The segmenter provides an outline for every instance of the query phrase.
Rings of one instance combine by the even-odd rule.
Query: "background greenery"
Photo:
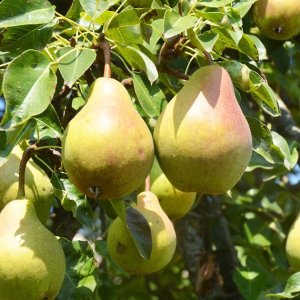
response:
[[[6,110],[0,127],[0,163],[8,156],[14,145],[25,138],[47,147],[34,157],[51,178],[56,191],[56,202],[47,225],[61,240],[67,259],[67,274],[58,299],[89,299],[93,300],[136,299],[248,299],[296,298],[300,292],[300,274],[290,269],[285,252],[286,235],[299,210],[300,181],[297,151],[300,139],[300,112],[299,107],[300,85],[300,35],[288,41],[272,41],[261,36],[252,19],[251,8],[255,0],[205,0],[201,1],[175,0],[100,0],[49,1],[1,0],[0,5],[0,94],[5,98]],[[106,230],[115,214],[108,203],[91,201],[77,192],[62,169],[59,148],[63,131],[70,120],[85,103],[88,88],[95,79],[103,74],[103,54],[98,44],[99,38],[103,33],[112,48],[112,65],[113,77],[124,83],[133,99],[136,108],[152,131],[156,120],[166,104],[181,88],[188,77],[197,69],[208,64],[207,57],[209,53],[214,62],[226,68],[231,75],[239,103],[250,125],[253,138],[253,157],[242,179],[230,193],[219,197],[203,196],[187,216],[175,222],[178,239],[178,248],[172,262],[164,269],[149,276],[129,276],[111,261],[106,249]],[[126,200],[135,198],[132,194]]]

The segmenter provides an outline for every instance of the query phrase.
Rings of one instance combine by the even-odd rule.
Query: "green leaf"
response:
[[[252,6],[257,0],[243,0],[245,1],[241,1],[235,4],[234,7],[238,12],[240,16],[240,17],[244,17],[251,8]]]
[[[266,296],[271,297],[283,299],[287,299],[286,298],[290,299],[294,298],[300,294],[300,272],[297,272],[289,277],[286,284],[283,292],[274,294],[269,294]]]
[[[219,37],[220,36],[216,33],[211,31],[207,31],[199,35],[195,35],[197,34],[191,29],[189,29],[188,32],[188,36],[193,46],[194,46],[200,50],[206,50],[207,52],[211,52]]]
[[[148,78],[151,84],[152,83],[158,78],[158,73],[155,65],[150,58],[143,53],[143,52],[136,48],[132,46],[121,46],[121,45],[117,48],[120,53],[128,62],[134,69],[140,69],[146,72]]]
[[[229,4],[233,2],[235,0],[202,0],[201,3],[201,5],[209,7],[213,7],[215,8],[222,7]]]
[[[63,190],[57,192],[57,196],[61,199],[61,203],[64,209],[72,212],[74,217],[84,226],[88,228],[93,229],[94,225],[94,214],[92,209],[89,203],[85,198],[68,179],[60,178],[60,186],[56,187]],[[61,174],[57,174],[58,179]]]
[[[50,104],[48,108],[41,114],[33,118],[37,121],[37,126],[38,134],[37,138],[40,140],[52,138],[62,138],[61,126],[59,118],[52,104]]]
[[[5,160],[12,150],[16,144],[17,144],[31,133],[34,129],[36,125],[36,121],[32,119],[27,122],[19,125],[12,130],[1,130],[0,128],[0,165]]]
[[[106,25],[105,34],[107,37],[113,40],[117,43],[128,45],[126,44],[138,44],[143,42],[141,33],[140,20],[135,10],[136,9],[131,9],[123,11],[117,15]]]
[[[250,126],[253,140],[253,148],[255,152],[264,157],[265,160],[272,164],[278,163],[279,164],[283,164],[285,159],[286,159],[285,155],[282,151],[274,142],[272,134],[266,125],[254,118],[248,116],[247,120]]]
[[[245,299],[250,300],[257,300],[259,294],[265,289],[267,284],[272,276],[273,275],[267,271],[260,263],[252,258],[248,258],[246,262],[246,267],[237,268],[234,274],[233,279],[242,295]]]
[[[65,254],[67,267],[66,268],[66,275],[59,293],[57,297],[58,300],[71,300],[91,299],[92,296],[96,288],[98,278],[94,256],[93,250],[92,249],[87,241],[73,241],[71,242],[65,239],[61,239],[60,242],[63,248]]]
[[[165,38],[169,38],[176,35],[181,33],[186,30],[194,26],[197,21],[197,17],[191,16],[182,16],[180,15],[176,12],[172,10],[167,10],[164,17],[164,36]]]
[[[135,92],[137,96],[137,98],[141,106],[145,112],[149,117],[154,117],[159,115],[163,108],[166,103],[166,99],[165,96],[161,90],[157,85],[150,85],[150,83],[145,80],[143,80],[142,76],[137,74],[133,74],[133,83]]]
[[[69,47],[64,47],[58,51],[59,63],[59,69],[62,75],[68,86],[72,86],[76,81],[76,80],[80,78],[88,68],[92,65],[96,58],[96,52],[90,49],[81,49]]]
[[[5,52],[5,51],[9,52],[9,56],[15,56],[29,49],[42,49],[48,42],[51,38],[54,24],[54,23],[49,23],[45,25],[27,25],[8,28],[3,35],[3,39],[1,42],[0,50]]]
[[[95,18],[99,17],[102,13],[106,11],[112,6],[121,0],[81,0],[79,1],[82,7],[88,15],[95,19]]]
[[[3,0],[0,4],[0,28],[8,27],[12,27],[26,25],[42,24],[50,22],[54,17],[54,7],[48,1],[44,0],[36,0],[32,1],[22,0]]]
[[[6,102],[6,110],[1,125],[5,128],[13,127],[21,123],[25,122],[32,117],[42,113],[50,104],[54,94],[57,80],[55,75],[51,68],[51,63],[45,56],[38,51],[34,50],[27,50],[11,62],[4,75],[3,84],[3,91]]]
[[[149,260],[150,258],[151,253],[152,249],[152,239],[150,226],[145,218],[139,211],[134,208],[130,206],[129,205],[126,209],[126,221],[127,227],[141,256],[142,257]]]

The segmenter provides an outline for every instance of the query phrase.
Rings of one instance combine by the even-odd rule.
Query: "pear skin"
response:
[[[152,251],[149,260],[143,259],[140,255],[126,226],[122,220],[118,217],[113,221],[108,230],[107,244],[109,253],[113,261],[130,274],[149,274],[158,271],[167,265],[173,257],[176,246],[176,234],[172,223],[168,217],[160,207],[157,197],[151,192],[143,192],[138,195],[136,209],[145,217],[149,224],[151,232],[152,242]]]
[[[164,111],[158,118],[153,134],[156,150],[156,156],[162,170],[174,187],[185,192],[198,192],[202,194],[211,194],[216,195],[225,193],[236,184],[244,172],[250,160],[252,152],[252,139],[250,129],[246,119],[242,112],[235,96],[232,81],[227,71],[222,67],[215,65],[210,65],[197,70],[186,83],[176,96],[168,103]]]
[[[193,206],[196,198],[196,192],[183,192],[177,189],[173,186],[165,175],[162,171],[156,159],[155,159],[150,173],[151,185],[151,190],[157,197],[160,203],[161,207],[171,220],[174,220],[182,217],[188,213]]]
[[[26,166],[25,177],[25,193],[28,199],[33,201],[38,216],[43,223],[45,223],[49,216],[51,206],[53,205],[54,197],[53,187],[48,177],[42,169],[30,158]],[[18,190],[19,168],[20,163],[23,152],[22,148],[18,144],[13,150],[8,159],[4,163],[0,165],[0,211],[9,202],[17,198]]]
[[[0,214],[0,300],[40,300],[45,299],[50,300],[54,300],[60,289],[65,275],[66,262],[63,251],[58,241],[55,237],[38,219],[33,203],[30,200],[23,199],[10,201],[5,207]]]
[[[296,219],[291,228],[288,234],[286,244],[286,252],[288,260],[290,264],[296,272],[300,271],[300,214],[299,214]]]
[[[116,80],[111,78],[100,78],[95,81],[90,90],[87,104],[82,109],[70,122],[64,133],[62,141],[62,161],[69,178],[81,192],[92,198],[103,199],[115,199],[129,194],[136,190],[144,181],[151,169],[154,157],[154,147],[151,133],[143,120],[134,108],[129,95],[124,86]]]
[[[276,0],[258,0],[253,7],[253,15],[254,21],[260,30],[261,34],[269,38],[276,40],[285,40],[289,39],[299,33],[300,29],[300,7],[298,1]]]

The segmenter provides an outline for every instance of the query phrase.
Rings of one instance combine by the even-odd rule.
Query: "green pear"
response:
[[[269,38],[276,40],[286,40],[294,36],[299,33],[300,29],[300,7],[298,1],[278,0],[258,0],[253,7],[253,13],[254,21],[260,30],[261,34]]]
[[[174,220],[182,217],[188,213],[192,207],[195,201],[196,197],[196,192],[183,192],[177,189],[173,186],[165,175],[162,171],[156,159],[155,159],[150,173],[151,187],[151,191],[156,195],[159,200],[161,207],[171,220]]]
[[[26,166],[25,179],[25,193],[28,199],[34,202],[35,207],[38,216],[43,223],[45,223],[49,216],[50,209],[53,204],[54,197],[53,194],[53,187],[48,177],[40,167],[31,159],[28,162]],[[17,145],[8,158],[3,164],[0,164],[0,211],[8,202],[17,198],[18,190],[18,182],[20,161],[22,157],[23,151],[20,145]]]
[[[151,133],[143,120],[134,108],[130,96],[124,86],[116,80],[111,78],[100,78],[95,81],[90,90],[87,103],[82,109],[69,123],[64,133],[62,141],[62,161],[69,178],[78,189],[91,198],[106,199],[118,198],[129,194],[136,190],[144,181],[151,169],[154,157],[154,147]]]
[[[144,216],[150,226],[152,241],[152,249],[149,261],[141,257],[129,232],[125,223],[118,217],[113,221],[108,230],[107,243],[109,253],[113,261],[121,267],[127,272],[131,274],[147,274],[155,272],[166,266],[172,258],[174,254],[176,246],[176,234],[172,223],[160,206],[157,197],[151,192],[141,192],[137,198],[137,203],[134,207]]]
[[[300,214],[299,214],[296,219],[289,232],[287,237],[286,246],[286,254],[291,266],[297,271],[300,271]]]
[[[11,201],[6,205],[0,214],[0,300],[40,300],[45,299],[50,300],[54,300],[59,291],[63,281],[65,274],[66,263],[63,251],[56,237],[42,224],[38,218],[32,201],[24,199]]]
[[[249,126],[236,99],[232,82],[228,72],[222,67],[215,65],[210,65],[197,70],[186,83],[176,96],[168,103],[164,111],[159,117],[154,129],[154,137],[157,159],[162,170],[174,187],[185,192],[198,192],[202,194],[223,194],[234,186],[243,174],[250,160],[252,151],[252,139]]]

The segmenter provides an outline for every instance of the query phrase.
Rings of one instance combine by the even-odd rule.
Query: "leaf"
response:
[[[258,296],[265,288],[267,284],[272,276],[272,274],[267,271],[261,264],[252,258],[248,257],[246,264],[246,267],[241,267],[237,268],[233,276],[234,281],[236,284],[243,297],[248,300],[256,300]]]
[[[61,239],[60,242],[63,248],[65,254],[66,260],[66,275],[59,293],[57,297],[58,300],[72,300],[91,299],[92,296],[97,286],[98,272],[96,271],[96,267],[93,250],[92,249],[87,241],[73,241],[71,242],[65,239]]]
[[[9,56],[15,56],[29,49],[42,49],[48,42],[51,39],[54,23],[49,23],[45,25],[27,25],[8,28],[3,35],[3,39],[1,42],[0,50],[5,52],[5,51],[9,52]]]
[[[0,165],[5,160],[12,150],[16,144],[17,144],[31,133],[34,129],[36,125],[35,121],[31,119],[27,122],[19,125],[12,130],[1,130],[0,128]]]
[[[240,17],[244,17],[251,8],[252,6],[257,0],[246,0],[236,3],[234,7],[238,12],[240,16]]]
[[[145,112],[149,117],[154,117],[159,115],[163,108],[166,103],[166,99],[165,96],[161,90],[157,85],[150,85],[150,83],[145,80],[143,80],[142,76],[137,74],[133,74],[133,83],[135,92],[137,96],[137,98],[141,106]]]
[[[201,3],[201,5],[209,7],[213,7],[215,8],[222,7],[229,4],[233,2],[235,0],[202,0]]]
[[[62,134],[60,121],[56,112],[52,104],[48,105],[50,106],[41,114],[33,118],[37,121],[37,128],[39,132],[39,133],[37,138],[40,140],[52,138],[62,138]]]
[[[250,126],[253,140],[253,147],[254,151],[264,157],[264,159],[273,164],[277,163],[279,164],[283,164],[285,159],[286,159],[285,155],[278,146],[274,143],[272,134],[271,133],[267,126],[258,120],[249,116],[247,120]]]
[[[269,294],[266,296],[271,297],[283,299],[287,299],[286,298],[290,299],[294,298],[300,294],[300,272],[297,272],[289,277],[286,284],[283,292],[274,294]]]
[[[176,12],[172,10],[167,10],[164,17],[164,36],[165,38],[169,38],[176,35],[181,33],[186,30],[194,26],[197,21],[197,17],[191,16],[185,16],[183,17]]]
[[[46,110],[50,103],[54,94],[57,80],[55,75],[51,68],[51,63],[45,56],[38,51],[34,50],[27,50],[10,63],[4,75],[3,84],[3,91],[6,102],[6,110],[1,124],[3,128],[13,127],[30,119],[30,118],[39,114]]]
[[[80,78],[88,68],[92,65],[96,58],[96,52],[90,49],[81,49],[69,47],[64,47],[58,51],[59,63],[59,69],[62,75],[68,86],[72,86],[76,81],[76,80]]]
[[[22,0],[3,0],[0,4],[0,28],[8,27],[12,27],[26,25],[42,24],[50,22],[54,17],[55,10],[51,3],[45,0],[36,0],[32,1]]]
[[[214,46],[217,41],[219,36],[215,33],[211,31],[207,31],[202,34],[198,35],[192,30],[194,29],[190,29],[187,31],[191,44],[192,42],[192,45],[200,50],[207,50],[205,51],[210,52],[212,51]]]
[[[105,28],[105,35],[109,38],[113,40],[117,43],[126,44],[124,45],[131,44],[138,44],[143,42],[141,33],[140,20],[134,8],[129,10],[126,10],[115,16]]]
[[[128,63],[132,65],[133,68],[140,69],[146,72],[147,76],[151,84],[152,83],[158,78],[158,73],[155,65],[150,58],[143,53],[143,52],[136,48],[132,46],[123,46],[119,45],[117,49],[121,54],[128,62]]]
[[[145,218],[139,211],[134,208],[130,206],[129,205],[126,209],[126,221],[127,227],[141,256],[142,258],[150,260],[150,257],[152,249],[152,239],[150,226]]]
[[[85,198],[68,179],[61,178],[60,174],[56,174],[59,181],[56,186],[56,188],[61,190],[59,192],[57,191],[56,195],[61,199],[61,203],[64,209],[72,212],[74,217],[84,226],[88,228],[93,229],[94,225],[94,214],[92,209],[89,203]]]
[[[79,0],[80,4],[87,14],[94,18],[94,19],[98,17],[104,12],[108,10],[109,8],[121,0]]]

